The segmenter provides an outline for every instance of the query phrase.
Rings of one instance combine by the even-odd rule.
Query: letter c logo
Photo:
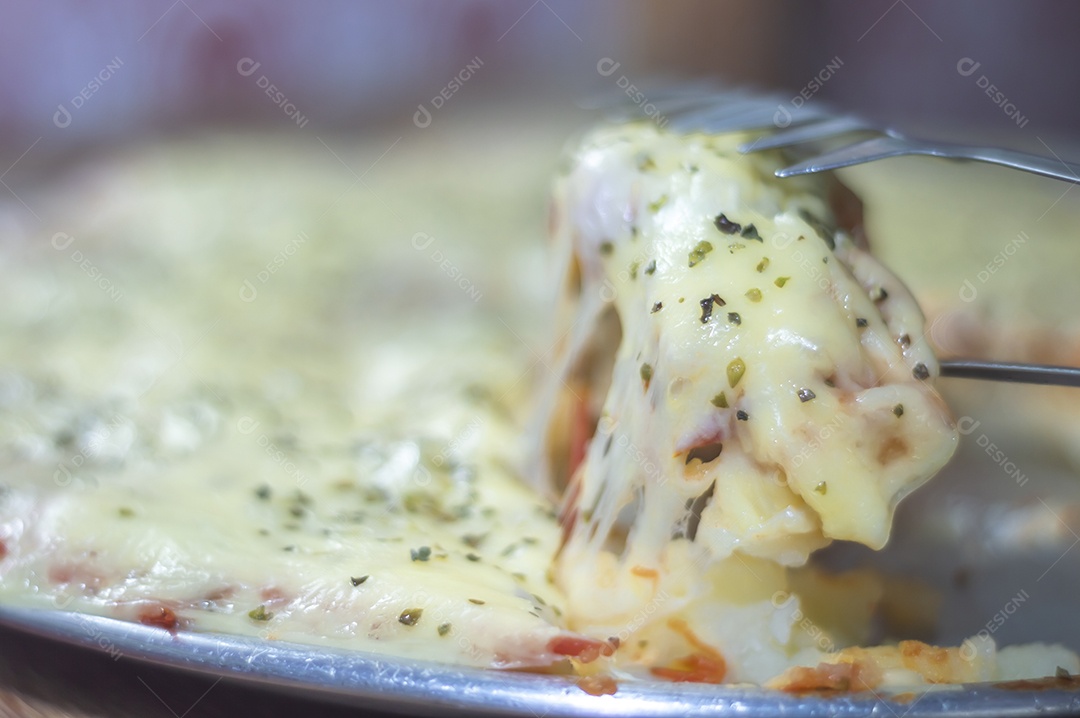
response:
[[[418,111],[414,115],[413,121],[417,127],[423,129],[429,127],[432,121],[432,116],[429,110],[422,104],[418,105]]]
[[[962,76],[966,77],[972,75],[982,64],[966,57],[959,60],[956,66],[957,72]]]
[[[242,301],[247,302],[253,302],[257,297],[258,291],[251,282],[245,279],[239,291],[239,295]]]
[[[54,473],[54,480],[57,486],[66,487],[70,485],[72,481],[72,474],[65,466],[61,464]]]
[[[621,65],[621,63],[616,62],[610,58],[604,57],[597,64],[597,71],[602,76],[607,77],[613,74]]]
[[[778,105],[777,111],[774,114],[773,121],[776,127],[783,129],[790,125],[792,121],[792,116],[789,110],[782,105]]]
[[[64,105],[60,104],[56,113],[54,113],[53,122],[57,127],[62,129],[68,127],[72,121],[72,116]]]
[[[246,57],[239,60],[236,67],[239,74],[246,77],[250,76],[261,67],[261,63],[255,61],[251,58]]]
[[[958,290],[959,297],[963,302],[968,303],[972,302],[977,298],[978,292],[975,286],[971,283],[969,279],[965,279],[963,286]]]
[[[426,233],[422,232],[414,234],[411,241],[412,245],[416,250],[421,251],[430,246],[434,240],[434,238]]]
[[[249,416],[242,416],[237,422],[237,428],[240,433],[247,435],[251,434],[261,423]]]
[[[956,421],[956,425],[958,432],[963,435],[969,435],[977,429],[981,425],[981,421],[976,420],[969,416],[965,416]]]
[[[776,608],[781,608],[789,604],[793,597],[788,591],[778,590],[772,595],[772,605]]]

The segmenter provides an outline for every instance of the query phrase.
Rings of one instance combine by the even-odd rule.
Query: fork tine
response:
[[[743,123],[748,116],[752,119],[752,127],[764,126],[772,122],[761,123],[761,118],[763,106],[760,99],[751,96],[739,95],[729,95],[720,102],[711,103],[703,107],[689,108],[687,112],[669,115],[674,130],[683,132],[690,131],[722,132],[730,131],[730,125]]]
[[[769,98],[749,98],[738,105],[719,108],[703,108],[672,121],[672,128],[679,131],[731,132],[776,127],[779,104],[770,104]],[[814,120],[830,117],[832,113],[826,108],[810,108],[804,107],[794,112],[789,112],[784,119],[785,127],[793,124],[797,125]]]
[[[760,137],[739,147],[740,152],[747,153],[787,147],[797,144],[820,140],[830,137],[857,131],[878,131],[875,127],[864,120],[853,115],[824,119],[784,130]]]
[[[959,359],[940,361],[942,377],[981,379],[994,381],[1080,387],[1080,368],[1046,365]]]
[[[912,153],[913,150],[909,142],[890,136],[884,136],[850,144],[821,154],[802,162],[775,171],[776,177],[788,177],[826,171]]]

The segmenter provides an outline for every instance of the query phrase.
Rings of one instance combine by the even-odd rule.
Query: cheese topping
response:
[[[835,539],[884,544],[896,503],[948,460],[957,439],[930,383],[938,368],[922,337],[922,316],[901,283],[838,230],[817,180],[773,180],[770,155],[739,156],[740,137],[679,137],[641,124],[596,130],[556,186],[553,220],[563,277],[562,350],[549,385],[534,392],[530,368],[548,364],[533,348],[546,319],[536,245],[506,237],[540,221],[477,190],[497,185],[527,199],[541,190],[518,169],[486,135],[473,149],[488,165],[475,188],[463,183],[460,166],[429,163],[430,148],[418,141],[411,168],[370,196],[339,201],[356,176],[309,161],[326,148],[235,137],[139,150],[30,199],[32,205],[65,208],[54,221],[70,234],[23,226],[22,206],[0,207],[0,328],[8,334],[0,386],[0,603],[95,613],[177,630],[211,630],[497,668],[547,668],[569,657],[594,692],[611,688],[603,671],[677,681],[762,683],[789,690],[977,679],[1080,667],[1065,649],[995,655],[990,639],[946,650],[909,642],[894,648],[858,649],[883,588],[874,575],[825,576],[800,567],[810,552]],[[377,223],[406,213],[442,230],[438,237]],[[563,511],[519,481],[525,463]]]
[[[549,464],[549,481],[567,484],[563,518],[568,535],[558,560],[560,585],[566,592],[578,626],[619,626],[664,590],[677,570],[700,571],[732,557],[753,557],[792,567],[804,563],[810,552],[838,538],[880,547],[886,542],[896,502],[942,467],[956,448],[957,435],[943,402],[929,383],[939,368],[923,337],[922,314],[900,282],[833,225],[832,213],[815,181],[770,180],[773,165],[767,156],[738,154],[741,135],[683,137],[642,124],[600,129],[585,140],[568,175],[558,182],[555,203],[556,240],[566,254],[568,295],[576,306],[560,331],[570,332],[562,360],[562,398],[548,405],[547,448],[572,442],[574,420],[565,419],[568,404],[595,434],[584,450],[571,446]]]
[[[468,270],[493,300],[479,305],[444,274],[432,258],[436,249],[463,266],[470,255],[439,237],[431,248],[378,224],[370,202],[329,203],[354,179],[322,170],[303,172],[312,147],[274,158],[302,175],[252,171],[267,155],[263,142],[232,139],[224,157],[202,142],[155,147],[50,190],[48,205],[66,207],[68,234],[20,236],[21,207],[12,203],[0,255],[0,329],[9,337],[0,374],[0,602],[133,619],[171,630],[214,630],[488,667],[544,666],[598,646],[563,629],[564,599],[547,574],[561,534],[551,505],[524,486],[517,475],[528,389],[526,349],[492,314],[517,323],[521,314],[502,299],[497,280]],[[513,282],[518,297],[537,297],[526,283]],[[502,255],[514,260],[522,249],[513,245]],[[499,257],[498,234],[486,252]]]

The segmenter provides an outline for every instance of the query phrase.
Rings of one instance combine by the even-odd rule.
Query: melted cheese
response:
[[[462,398],[464,386],[486,394],[500,368],[488,366],[484,378],[471,373],[485,366],[483,357],[455,347],[455,360],[438,362],[444,388],[432,386],[430,363],[413,358],[430,346],[430,333],[425,344],[400,341],[397,352],[367,363],[365,370],[385,380],[396,375],[427,395],[397,394],[427,420],[396,420],[392,431],[371,425],[345,432],[326,427],[313,435],[280,414],[278,402],[245,403],[247,408],[214,406],[212,395],[176,405],[105,411],[62,393],[51,403],[59,417],[27,416],[27,433],[48,433],[48,417],[73,428],[73,448],[6,465],[9,491],[1,505],[0,533],[9,549],[3,565],[3,595],[10,600],[144,620],[163,605],[189,630],[213,630],[343,646],[492,667],[543,665],[557,659],[546,646],[559,633],[560,596],[546,581],[547,566],[559,534],[547,506],[526,490],[508,467],[518,432],[491,405]],[[190,449],[191,455],[169,457],[161,444]]]
[[[922,315],[901,282],[830,225],[833,215],[813,181],[774,181],[769,157],[739,155],[740,135],[683,137],[640,124],[598,130],[586,139],[555,193],[556,239],[564,249],[575,309],[560,332],[570,332],[562,360],[562,381],[596,423],[596,432],[569,484],[564,512],[569,534],[558,560],[559,581],[573,608],[573,625],[584,630],[611,630],[623,625],[661,595],[680,594],[684,606],[656,612],[669,617],[711,590],[707,579],[696,581],[685,576],[732,571],[733,561],[800,566],[812,551],[838,538],[880,547],[887,541],[895,503],[942,467],[956,448],[957,435],[943,402],[929,383],[939,369],[923,336]],[[596,380],[597,351],[589,339],[604,335],[613,310],[621,335],[606,388]],[[559,400],[548,405],[548,443],[564,423]],[[772,573],[753,592],[765,594],[784,588],[782,573]],[[730,651],[741,641],[730,635],[723,642]]]
[[[0,602],[95,613],[188,630],[214,630],[490,667],[543,666],[563,658],[550,642],[561,636],[565,600],[547,574],[560,534],[551,506],[518,481],[522,413],[528,395],[527,350],[491,313],[517,323],[521,314],[500,298],[499,280],[469,264],[469,247],[455,249],[441,235],[431,244],[395,240],[366,201],[328,207],[353,178],[304,169],[311,146],[278,159],[304,176],[304,182],[249,170],[266,154],[263,143],[234,141],[222,158],[203,143],[153,148],[51,189],[45,198],[80,218],[59,238],[47,231],[20,238],[21,208],[11,206],[0,264],[0,325],[6,337],[0,395]],[[442,269],[433,252],[448,256],[495,300],[480,305]],[[525,243],[504,250],[507,263],[532,249]],[[267,197],[290,196],[291,207],[278,211]],[[539,296],[516,280],[517,297]]]
[[[213,630],[499,668],[547,666],[563,657],[592,658],[620,645],[613,665],[576,666],[628,675],[795,684],[850,679],[853,668],[786,672],[793,666],[857,662],[884,684],[890,671],[909,681],[1037,675],[1050,663],[1080,672],[1075,655],[1032,648],[1037,657],[1004,654],[995,673],[991,641],[947,654],[953,673],[894,650],[838,650],[867,639],[864,623],[882,588],[872,577],[827,579],[791,567],[834,537],[882,544],[895,503],[948,457],[954,438],[938,398],[912,370],[937,367],[921,338],[921,316],[899,282],[841,235],[823,229],[831,216],[814,181],[773,181],[769,156],[742,158],[733,149],[741,138],[678,137],[633,125],[593,133],[557,186],[555,224],[571,302],[558,333],[566,342],[551,386],[534,396],[530,385],[548,288],[537,275],[538,247],[520,228],[541,226],[524,201],[495,202],[481,190],[496,186],[516,200],[538,196],[540,184],[519,168],[543,165],[543,155],[509,164],[485,129],[461,159],[480,167],[476,188],[463,182],[459,163],[429,163],[432,147],[417,139],[411,164],[385,182],[371,175],[372,193],[341,199],[355,181],[320,145],[234,137],[148,148],[77,173],[28,199],[49,221],[29,227],[21,205],[0,206],[0,329],[15,340],[0,344],[0,602],[136,619],[179,630]],[[556,494],[571,464],[583,459],[566,501],[566,537],[550,503],[517,481],[527,442]],[[436,237],[381,222],[400,214],[439,231]],[[521,428],[531,400],[538,400],[543,431]],[[380,156],[386,145],[376,140],[345,154]],[[727,235],[715,223],[720,212],[741,230]],[[745,366],[734,387],[727,371],[735,357]]]

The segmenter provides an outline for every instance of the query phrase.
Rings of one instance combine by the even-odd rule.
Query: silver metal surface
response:
[[[643,108],[651,103],[672,130],[685,133],[696,132],[718,133],[755,130],[780,130],[746,143],[740,148],[744,153],[822,141],[856,133],[875,132],[882,136],[837,147],[776,171],[777,176],[784,177],[821,172],[903,155],[921,155],[982,162],[1020,170],[1073,183],[1080,183],[1080,164],[1003,148],[973,146],[910,138],[895,129],[875,124],[857,116],[837,111],[819,99],[796,107],[783,96],[703,84],[699,82],[683,88],[676,86],[644,86],[640,88],[644,101],[632,105],[619,93],[606,93],[602,99],[587,104],[612,110],[617,118],[645,117]]]
[[[979,379],[1006,382],[1064,386],[1080,387],[1080,368],[1046,365],[970,360],[947,360],[940,363],[943,377]]]
[[[1047,177],[1080,184],[1080,164],[1070,163],[1057,158],[1048,158],[1003,148],[971,146],[941,142],[917,140],[905,137],[894,131],[890,131],[889,135],[844,146],[821,154],[777,171],[777,176],[785,177],[826,171],[902,155],[925,155],[950,159],[978,161],[1020,170]]]
[[[168,667],[254,685],[269,691],[302,692],[307,699],[413,715],[489,715],[534,718],[568,716],[795,716],[799,718],[864,715],[971,718],[985,716],[1062,716],[1080,713],[1080,693],[1060,690],[1025,691],[982,685],[909,694],[895,701],[868,694],[829,697],[792,695],[760,689],[652,682],[622,682],[614,696],[589,696],[567,678],[462,668],[434,663],[394,659],[363,653],[216,634],[182,633],[174,636],[163,630],[106,618],[63,612],[0,607],[0,626],[18,631],[119,656],[120,660]]]
[[[798,144],[814,142],[844,134],[859,132],[880,132],[879,128],[856,116],[845,115],[827,118],[814,122],[780,130],[770,135],[764,135],[740,146],[740,151],[746,153],[793,146]]]

